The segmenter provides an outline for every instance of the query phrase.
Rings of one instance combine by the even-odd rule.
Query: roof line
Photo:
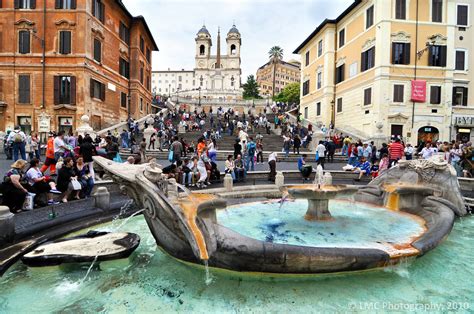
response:
[[[354,2],[347,8],[335,19],[325,19],[309,36],[292,52],[295,54],[299,54],[300,50],[319,33],[326,25],[331,24],[335,24],[339,22],[356,7],[364,0],[354,0]]]

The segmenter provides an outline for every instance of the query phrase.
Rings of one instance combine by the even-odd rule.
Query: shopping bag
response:
[[[72,182],[71,183],[74,191],[77,191],[82,189],[82,187],[79,181],[75,179],[74,179],[70,181]]]
[[[23,204],[23,210],[33,210],[34,208],[34,198],[36,194],[32,193],[28,193],[25,198],[25,200]]]
[[[168,160],[169,162],[173,162],[174,158],[174,153],[172,149],[169,150]]]

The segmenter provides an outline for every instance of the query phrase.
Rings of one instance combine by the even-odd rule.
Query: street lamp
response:
[[[198,99],[198,105],[200,108],[201,104],[201,87],[199,87],[198,90],[199,94]],[[202,77],[201,78],[202,80]]]
[[[170,96],[171,92],[171,84],[169,84],[169,90],[168,88],[169,92],[169,98],[171,98],[171,94]]]
[[[233,74],[231,77],[231,85],[235,91],[234,79],[235,81]]]

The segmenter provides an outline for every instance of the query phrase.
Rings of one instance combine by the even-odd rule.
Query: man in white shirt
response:
[[[54,140],[54,149],[55,159],[57,160],[61,157],[63,157],[66,150],[70,150],[66,147],[66,145],[64,141],[64,136],[65,132],[60,130],[57,136]]]
[[[432,148],[430,143],[427,143],[425,147],[424,147],[420,153],[421,154],[423,159],[429,159],[435,152]]]
[[[324,144],[323,145],[323,141],[319,141],[319,143],[317,147],[316,146],[316,151],[318,155],[318,157],[317,164],[322,166],[323,168],[324,166],[325,160],[325,156],[326,148]]]
[[[26,161],[26,153],[25,149],[26,143],[26,137],[25,133],[21,130],[20,126],[15,126],[14,130],[10,132],[7,141],[12,144],[13,154],[14,161],[17,161],[19,158],[19,152],[20,154],[22,159]]]

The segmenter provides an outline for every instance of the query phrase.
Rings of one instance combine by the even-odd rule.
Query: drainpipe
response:
[[[415,51],[418,52],[418,38],[419,18],[419,0],[417,0],[416,3],[416,23],[415,42]],[[411,127],[412,139],[414,136],[414,126],[415,106],[415,102],[412,102],[412,112]],[[418,55],[416,52],[415,57],[414,77],[414,80],[418,79],[417,78],[417,71]]]
[[[337,77],[336,68],[337,55],[338,41],[338,32],[337,23],[336,21],[335,31],[335,35],[334,39],[335,43],[334,57],[333,74],[333,98],[331,104],[331,122],[333,126],[333,130],[337,126],[335,125],[336,105],[336,75]]]

